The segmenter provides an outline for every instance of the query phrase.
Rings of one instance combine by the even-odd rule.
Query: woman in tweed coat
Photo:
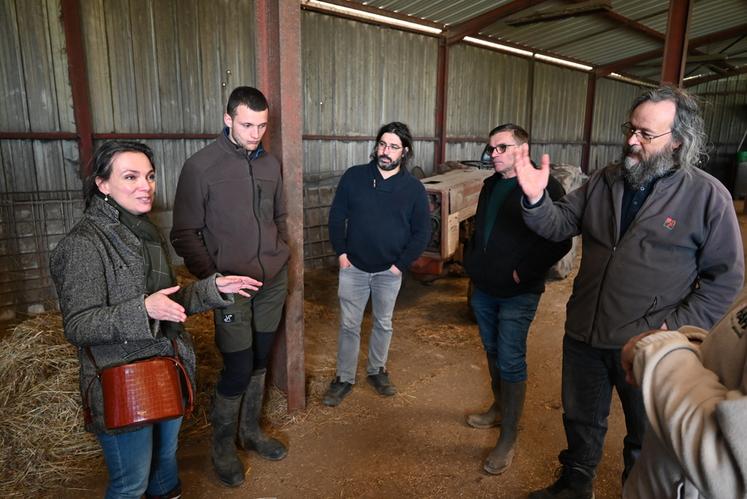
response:
[[[146,145],[134,142],[107,142],[99,148],[94,158],[94,171],[84,182],[86,209],[83,218],[51,253],[50,266],[60,302],[66,338],[79,349],[81,393],[91,409],[85,428],[96,435],[102,447],[109,474],[106,498],[180,497],[181,490],[176,459],[177,441],[181,418],[117,430],[108,430],[104,423],[101,384],[95,379],[96,369],[86,352],[87,347],[100,368],[163,355],[173,355],[172,338],[176,340],[180,356],[193,382],[195,374],[195,358],[191,340],[181,325],[187,315],[233,303],[233,293],[249,296],[246,290],[256,291],[262,283],[248,277],[214,275],[183,288],[177,285],[168,263],[168,253],[157,230],[146,215],[152,208],[155,191],[155,174],[152,151]]]

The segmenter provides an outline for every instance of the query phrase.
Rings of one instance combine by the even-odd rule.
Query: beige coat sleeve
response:
[[[745,393],[727,390],[719,380],[717,374],[703,366],[699,347],[689,339],[701,339],[706,332],[695,328],[683,328],[684,333],[676,331],[664,331],[647,336],[637,343],[634,364],[635,377],[642,389],[647,415],[652,429],[667,449],[675,456],[686,476],[705,496],[715,498],[745,497],[747,486],[745,480],[747,463],[739,449],[744,446],[744,438],[734,439],[734,429],[722,425],[734,425],[722,416],[724,408],[729,408],[733,413],[733,401],[737,401],[747,411]],[[739,424],[743,438],[747,412],[743,412]]]

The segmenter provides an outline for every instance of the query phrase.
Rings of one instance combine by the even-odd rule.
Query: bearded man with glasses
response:
[[[494,128],[489,135],[489,141],[483,154],[491,159],[495,174],[485,180],[480,193],[475,220],[475,232],[465,252],[464,264],[473,286],[470,303],[478,324],[480,337],[486,354],[493,396],[493,402],[485,413],[467,415],[466,423],[473,428],[486,429],[501,425],[500,438],[483,463],[483,469],[490,474],[500,474],[507,470],[513,459],[519,423],[525,400],[527,375],[526,352],[527,336],[541,296],[545,289],[545,276],[550,267],[571,249],[571,241],[552,242],[539,236],[527,227],[523,220],[521,207],[522,191],[518,184],[514,164],[516,148],[528,142],[528,133],[518,125],[508,123]],[[563,197],[564,190],[557,180],[550,176],[547,188],[552,200]]]
[[[602,455],[613,386],[619,395],[628,431],[623,443],[624,483],[639,456],[646,422],[641,389],[626,382],[620,351],[629,339],[649,330],[679,329],[686,324],[708,329],[722,316],[743,285],[744,267],[742,240],[731,196],[720,182],[697,167],[704,156],[705,132],[697,101],[684,90],[664,86],[647,91],[632,104],[628,122],[621,126],[626,138],[622,160],[595,172],[585,185],[553,203],[545,191],[549,169],[549,156],[543,155],[540,170],[532,167],[526,147],[518,150],[515,168],[524,196],[524,220],[536,233],[555,241],[582,234],[582,260],[567,307],[563,353],[562,389],[563,419],[568,446],[558,457],[562,466],[556,483],[530,494],[529,498],[593,498],[593,478]]]
[[[341,176],[329,214],[329,238],[339,260],[339,280],[340,320],[336,375],[322,401],[326,406],[337,406],[349,394],[355,382],[360,343],[360,330],[365,309],[370,297],[372,304],[372,329],[368,346],[367,380],[379,395],[392,396],[397,392],[389,377],[386,365],[392,334],[392,317],[403,274],[414,260],[423,252],[430,238],[430,217],[424,185],[408,172],[406,167],[412,155],[412,137],[406,124],[393,122],[382,127],[378,132],[369,163],[351,167]]]

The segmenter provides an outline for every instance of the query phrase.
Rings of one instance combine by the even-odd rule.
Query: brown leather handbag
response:
[[[134,425],[148,424],[189,415],[193,406],[193,390],[185,368],[179,357],[176,341],[172,339],[174,356],[159,356],[120,365],[99,369],[91,353],[90,348],[86,348],[87,353],[97,371],[97,378],[101,381],[104,405],[104,421],[107,429],[119,429]],[[84,401],[86,412],[90,414],[87,398],[90,383]],[[186,406],[184,402],[185,393],[187,398]]]

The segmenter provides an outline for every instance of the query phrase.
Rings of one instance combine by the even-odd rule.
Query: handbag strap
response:
[[[187,402],[184,417],[189,417],[193,411],[194,405],[194,397],[192,385],[190,378],[186,369],[182,362],[179,352],[178,345],[175,338],[171,338],[172,347],[174,352],[172,357],[168,357],[173,361],[183,377],[187,393]],[[93,355],[90,347],[87,346],[83,349],[96,370],[96,375],[91,380],[82,395],[82,400],[84,411],[84,417],[86,422],[91,422],[91,412],[89,402],[90,389],[95,379],[100,379],[101,370],[98,365]]]
[[[173,360],[175,364],[180,370],[184,380],[184,384],[186,385],[187,396],[187,404],[186,404],[184,417],[187,418],[191,415],[194,405],[194,401],[192,384],[185,367],[183,364],[179,355],[178,348],[175,338],[171,339],[174,352]]]

